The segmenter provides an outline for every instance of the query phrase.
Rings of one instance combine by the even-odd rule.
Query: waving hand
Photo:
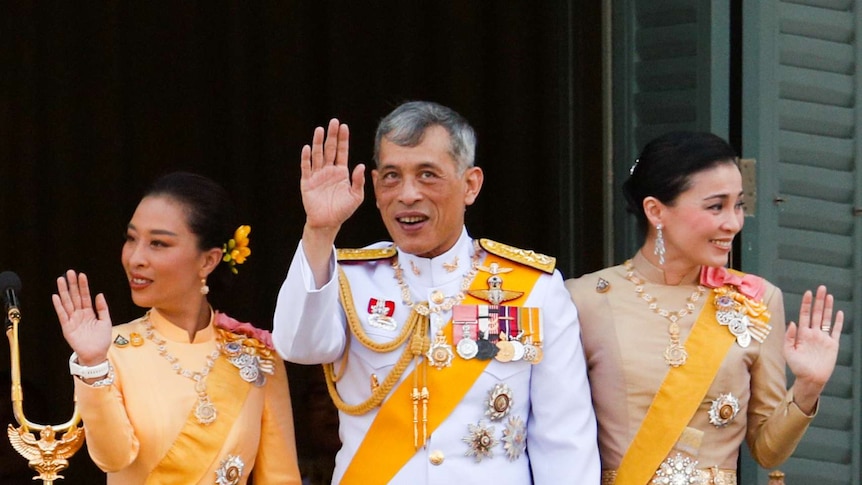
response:
[[[351,177],[347,164],[349,147],[349,130],[347,124],[340,124],[337,119],[332,119],[329,124],[324,143],[324,130],[320,126],[314,130],[312,146],[304,145],[301,155],[301,190],[303,203],[307,217],[306,226],[313,229],[322,229],[337,230],[355,211],[364,200],[364,177],[365,167],[361,164],[356,167]]]
[[[63,334],[68,343],[77,354],[79,363],[86,366],[98,365],[107,359],[107,353],[111,343],[111,329],[112,325],[106,301],[103,294],[98,294],[95,299],[95,310],[90,294],[87,276],[83,273],[76,274],[74,270],[68,270],[65,277],[61,276],[57,280],[58,294],[52,295],[53,304],[62,328]]]
[[[798,325],[792,321],[788,326],[785,336],[784,351],[787,364],[796,377],[794,388],[794,399],[803,411],[808,412],[812,411],[822,390],[833,372],[836,363],[844,316],[842,311],[838,311],[833,317],[833,296],[827,293],[826,286],[819,286],[814,296],[811,291],[806,291],[802,298]]]
[[[364,200],[365,166],[361,164],[357,165],[351,177],[348,167],[349,131],[347,124],[342,124],[336,119],[331,119],[324,142],[324,131],[321,126],[315,129],[311,146],[304,146],[301,153],[301,190],[303,203],[306,214],[306,222],[302,237],[304,253],[318,286],[322,286],[328,279],[328,266],[336,236],[341,226],[355,211]]]

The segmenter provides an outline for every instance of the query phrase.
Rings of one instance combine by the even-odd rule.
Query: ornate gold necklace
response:
[[[207,393],[206,379],[220,354],[221,343],[219,342],[216,349],[206,356],[206,364],[201,371],[191,371],[183,368],[179,363],[179,359],[169,353],[166,346],[167,341],[158,334],[150,320],[148,311],[142,322],[145,329],[145,336],[156,345],[158,353],[170,363],[173,371],[177,374],[196,382],[194,388],[198,395],[198,402],[194,412],[195,417],[198,423],[204,425],[210,424],[216,420],[217,412]]]
[[[403,271],[397,257],[393,258],[392,266],[394,271],[394,276],[401,290],[402,301],[405,305],[423,316],[433,315],[435,317],[430,319],[435,337],[429,348],[426,356],[431,365],[440,370],[451,365],[454,354],[442,329],[443,325],[439,314],[450,310],[456,305],[460,304],[478,271],[479,261],[479,249],[478,241],[473,241],[474,250],[471,262],[471,268],[463,277],[458,291],[455,295],[445,298],[441,292],[437,291],[432,292],[431,301],[416,303],[412,300],[410,288],[403,279]]]
[[[625,278],[635,285],[634,290],[637,295],[647,303],[650,310],[659,315],[669,320],[668,331],[670,341],[664,352],[664,359],[669,366],[678,367],[686,363],[687,353],[684,346],[680,341],[680,328],[678,323],[680,319],[694,311],[696,302],[701,298],[706,291],[705,287],[698,285],[695,291],[688,297],[685,307],[677,311],[672,312],[658,306],[655,298],[644,290],[644,280],[635,276],[632,260],[627,260],[624,264],[626,271]]]
[[[471,268],[464,276],[461,282],[459,292],[452,296],[444,298],[440,292],[436,292],[432,293],[432,301],[416,303],[412,300],[410,288],[403,279],[403,270],[396,255],[393,259],[392,266],[394,271],[394,275],[401,292],[402,301],[408,308],[415,309],[420,315],[425,316],[435,313],[449,311],[463,300],[470,285],[478,270],[480,248],[477,241],[473,241],[474,251],[471,263]]]

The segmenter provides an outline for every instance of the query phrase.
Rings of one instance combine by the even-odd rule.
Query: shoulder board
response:
[[[391,258],[396,255],[397,250],[394,245],[383,248],[344,249],[336,249],[337,261],[367,261],[385,259]]]
[[[502,257],[539,270],[549,274],[554,272],[556,258],[537,253],[531,250],[526,250],[517,248],[487,239],[480,239],[479,241],[482,248],[491,253],[497,256]]]

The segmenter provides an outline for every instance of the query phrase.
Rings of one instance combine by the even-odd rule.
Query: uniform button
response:
[[[438,466],[442,464],[445,458],[443,452],[439,450],[436,450],[431,452],[429,456],[429,460],[432,465]]]

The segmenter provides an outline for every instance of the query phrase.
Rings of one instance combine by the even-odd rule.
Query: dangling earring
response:
[[[663,225],[661,224],[656,225],[657,234],[655,244],[654,254],[659,257],[659,264],[662,265],[665,263],[665,255],[666,251],[665,242],[663,236]]]
[[[202,278],[201,281],[200,293],[203,295],[207,295],[208,294],[210,290],[206,282],[206,278]]]

